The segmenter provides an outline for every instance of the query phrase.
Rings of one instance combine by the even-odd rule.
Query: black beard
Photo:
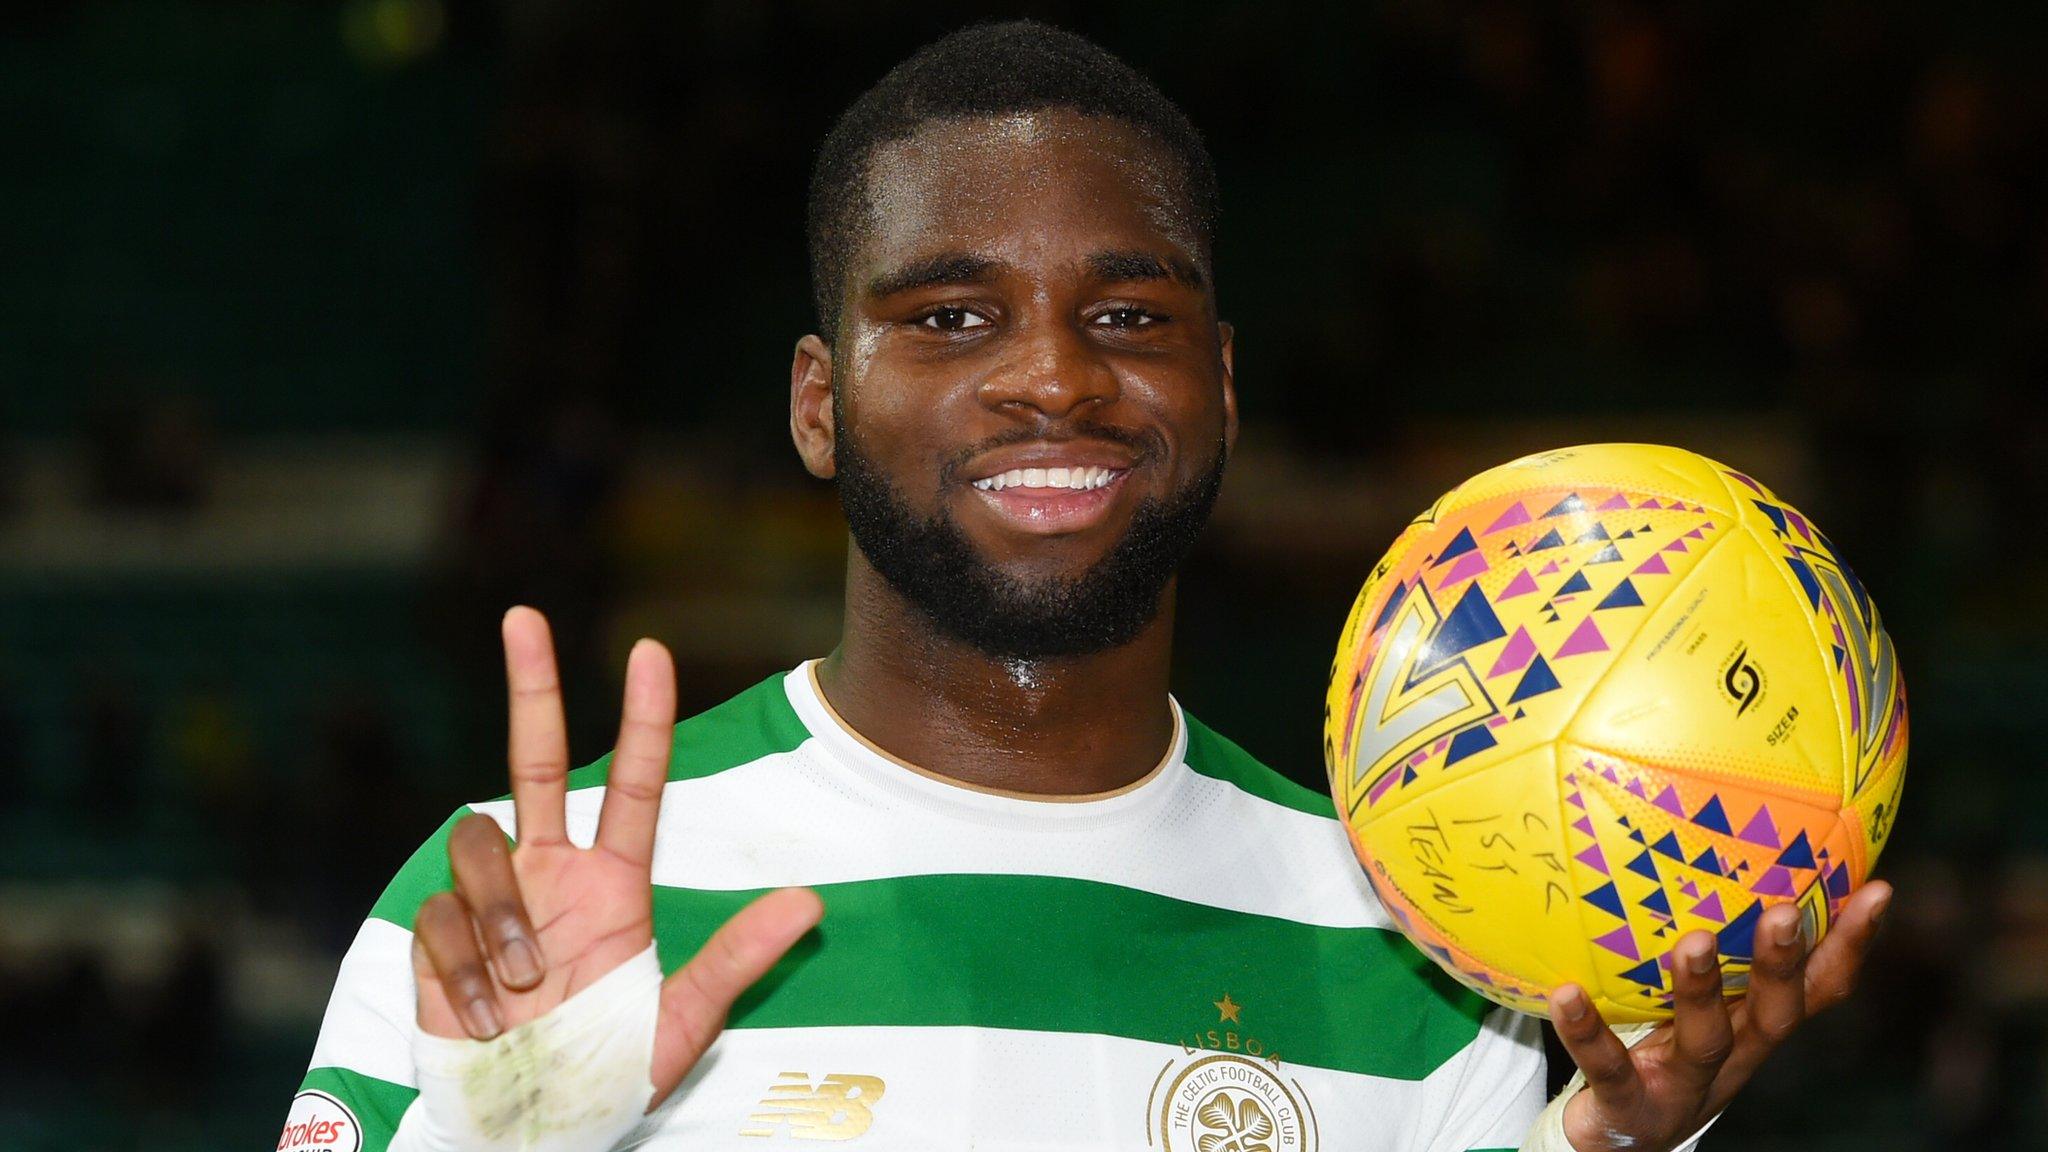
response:
[[[1130,528],[1106,556],[1075,578],[1026,581],[1001,572],[980,555],[946,511],[921,519],[894,485],[874,467],[843,422],[836,452],[839,493],[853,540],[871,565],[942,632],[996,660],[1024,661],[1095,654],[1129,643],[1158,616],[1166,588],[1206,523],[1221,487],[1227,454],[1220,443],[1212,465],[1166,498],[1146,498],[1135,508]]]

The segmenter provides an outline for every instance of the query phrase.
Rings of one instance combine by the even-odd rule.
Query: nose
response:
[[[1121,394],[1116,373],[1090,341],[1071,323],[1048,319],[1031,321],[1016,329],[1004,350],[1002,361],[984,376],[978,390],[981,401],[992,410],[1017,415],[1037,414],[1052,421],[1068,417],[1093,404],[1109,404]]]

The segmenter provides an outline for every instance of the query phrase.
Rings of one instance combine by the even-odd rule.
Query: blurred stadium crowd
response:
[[[560,632],[580,757],[606,748],[625,644],[653,633],[678,653],[685,708],[702,707],[830,645],[844,544],[832,494],[803,477],[784,434],[788,349],[809,324],[800,214],[809,153],[840,106],[907,51],[968,13],[907,4],[136,0],[10,8],[0,27],[0,477],[0,1150],[260,1147],[296,1085],[338,956],[383,880],[455,804],[502,790],[497,616],[514,601],[547,609]],[[1858,1003],[1800,1036],[1709,1141],[1740,1149],[2048,1147],[2048,709],[2048,546],[2032,517],[2048,500],[2048,89],[2039,78],[2048,11],[1831,1],[1803,6],[1385,2],[1037,5],[1017,9],[1093,35],[1155,76],[1208,134],[1223,178],[1222,306],[1236,325],[1245,435],[1218,517],[1183,585],[1180,698],[1282,771],[1317,782],[1320,685],[1350,594],[1402,522],[1463,475],[1525,451],[1605,438],[1673,441],[1755,472],[1825,524],[1887,612],[1916,710],[1909,802],[1886,864],[1901,900]]]

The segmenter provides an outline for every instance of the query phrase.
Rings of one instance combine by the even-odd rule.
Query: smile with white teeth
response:
[[[1083,491],[1104,487],[1120,475],[1122,470],[1093,466],[1068,468],[1064,467],[1032,468],[1012,469],[997,475],[974,481],[972,486],[983,491],[998,491],[1014,487],[1042,489],[1050,488]]]

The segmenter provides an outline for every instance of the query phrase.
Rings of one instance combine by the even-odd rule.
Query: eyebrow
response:
[[[1200,269],[1180,256],[1163,258],[1141,250],[1115,250],[1095,253],[1087,257],[1087,265],[1095,276],[1106,281],[1123,282],[1158,280],[1172,280],[1199,291],[1206,285]]]
[[[972,284],[985,283],[992,278],[997,262],[987,257],[952,251],[920,259],[874,278],[867,284],[867,294],[872,297],[886,297],[912,290],[950,284]]]
[[[870,280],[865,288],[870,297],[883,298],[914,290],[952,284],[983,284],[993,279],[999,262],[989,257],[962,252],[947,252],[916,260]],[[1205,288],[1205,279],[1199,267],[1178,255],[1164,258],[1149,252],[1134,249],[1099,251],[1084,259],[1090,274],[1107,282],[1132,282],[1171,280],[1197,290]]]

